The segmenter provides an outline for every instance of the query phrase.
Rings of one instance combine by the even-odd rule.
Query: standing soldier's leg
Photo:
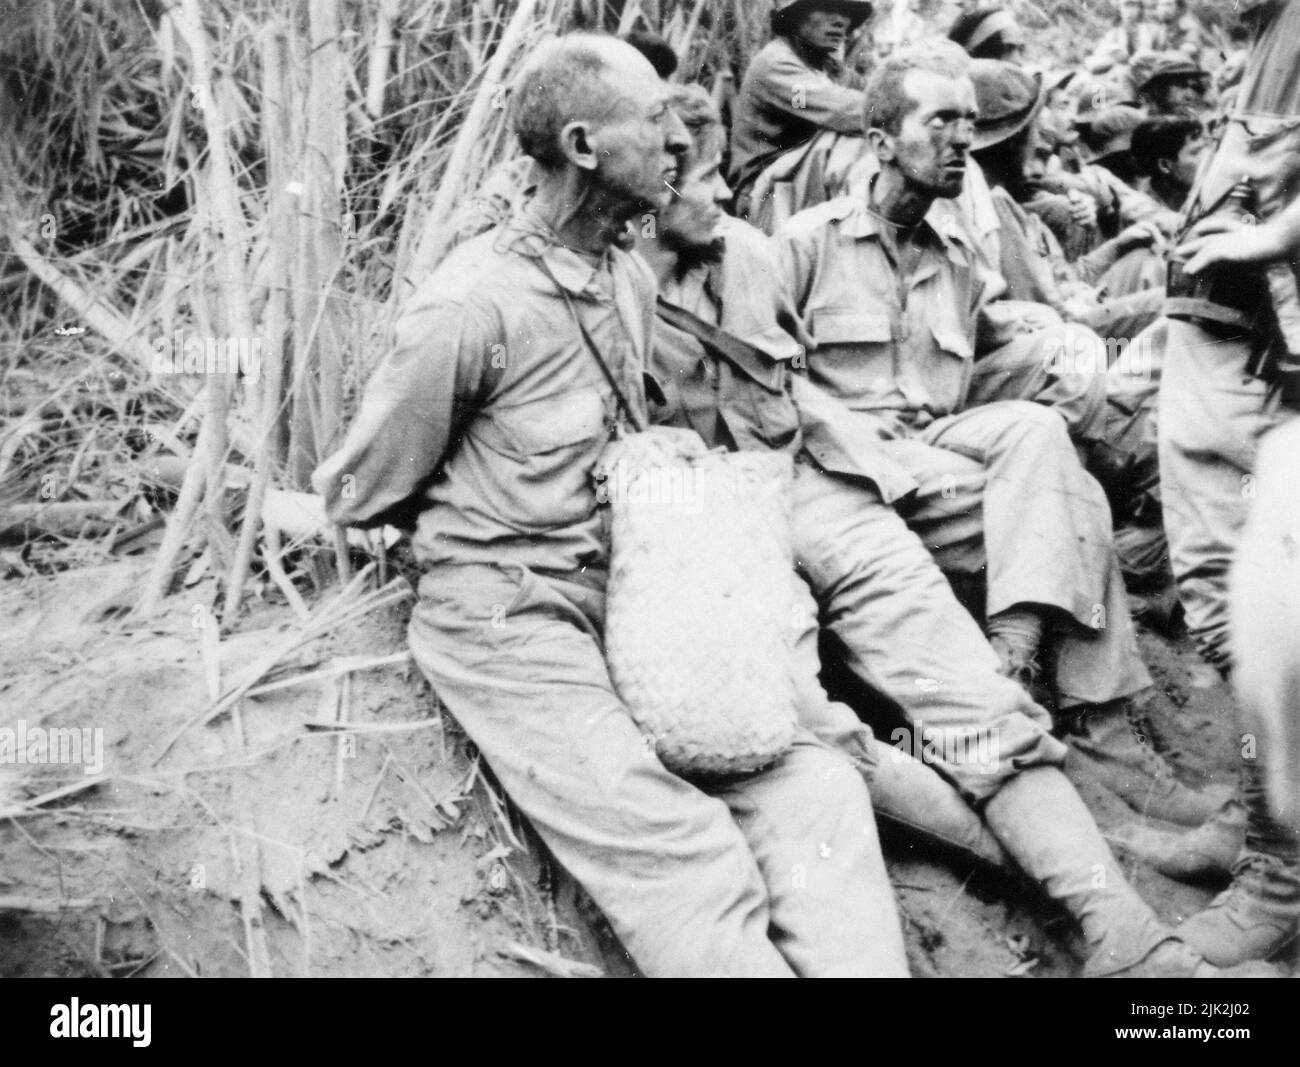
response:
[[[1187,322],[1171,321],[1159,402],[1159,445],[1164,511],[1174,573],[1190,630],[1203,656],[1227,676],[1233,668],[1229,638],[1228,575],[1254,495],[1254,468],[1259,439],[1285,415],[1270,398],[1265,384],[1245,372],[1252,351],[1246,340],[1224,341]],[[1258,754],[1243,742],[1240,760],[1241,798],[1247,809],[1245,849],[1233,867],[1234,883],[1206,910],[1191,917],[1179,930],[1208,960],[1226,963],[1268,957],[1295,939],[1300,907],[1300,847],[1295,833],[1279,825],[1269,810]]]
[[[1232,628],[1235,689],[1246,717],[1247,741],[1256,739],[1259,759],[1268,774],[1272,809],[1283,822],[1300,830],[1300,495],[1294,491],[1296,468],[1300,458],[1300,418],[1293,417],[1264,438],[1257,468],[1258,493],[1234,566],[1232,578]]]
[[[1251,349],[1244,339],[1226,342],[1186,322],[1170,320],[1158,410],[1161,492],[1173,570],[1191,634],[1205,660],[1221,668],[1229,667],[1227,590],[1230,566],[1254,491],[1254,462],[1259,437],[1276,423],[1278,415],[1268,399],[1266,384],[1245,373]]]

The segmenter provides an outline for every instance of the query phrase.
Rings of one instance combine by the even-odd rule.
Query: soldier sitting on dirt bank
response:
[[[992,767],[954,756],[937,764],[981,815],[1015,862],[1080,921],[1088,952],[1084,975],[1126,977],[1222,975],[1172,937],[1128,883],[1081,799],[1060,770],[1066,747],[1050,735],[1050,717],[1017,684],[999,674],[996,656],[922,544],[880,494],[915,484],[872,435],[853,435],[857,416],[793,373],[791,352],[797,354],[789,306],[777,283],[773,247],[764,235],[719,210],[730,193],[718,174],[721,155],[720,121],[702,90],[683,90],[673,100],[694,136],[673,199],[658,215],[658,227],[640,230],[636,245],[657,273],[661,294],[653,367],[666,396],[655,417],[658,422],[696,429],[712,448],[789,451],[797,460],[792,517],[799,574],[818,601],[816,610],[840,639],[853,672],[894,699],[918,729],[922,720],[943,731],[991,734],[1001,742]],[[801,720],[852,755],[871,750],[844,706],[828,703],[817,681],[816,640],[805,634],[800,674]],[[896,770],[887,756],[876,771],[872,791],[890,811],[914,784],[888,780]],[[917,688],[917,678],[933,679],[933,686]]]
[[[904,515],[947,572],[978,575],[985,581],[988,634],[1008,674],[1034,685],[1043,661],[1058,706],[1079,724],[1080,770],[1102,777],[1135,808],[1159,805],[1164,815],[1194,826],[1212,814],[1217,804],[1181,786],[1169,770],[1147,765],[1130,723],[1134,699],[1152,684],[1136,645],[1111,536],[1111,516],[1101,487],[1081,468],[1060,411],[1037,403],[984,396],[972,404],[975,347],[985,339],[992,283],[954,210],[975,133],[975,93],[964,67],[945,56],[916,52],[888,60],[873,76],[868,132],[881,169],[858,196],[841,198],[794,217],[778,237],[784,280],[816,346],[808,356],[808,376],[851,408],[864,433],[874,435],[920,486]]]
[[[526,64],[513,93],[514,125],[524,149],[538,164],[538,187],[527,207],[501,227],[458,248],[417,290],[396,327],[396,346],[372,380],[346,443],[313,479],[336,523],[374,525],[404,502],[420,511],[413,546],[424,571],[408,638],[418,664],[552,852],[601,907],[639,968],[648,975],[907,975],[905,948],[864,782],[848,760],[804,732],[782,759],[760,772],[697,786],[668,771],[650,751],[610,678],[602,647],[609,546],[592,475],[617,423],[633,408],[644,421],[646,364],[654,319],[655,281],[643,261],[615,247],[628,219],[663,205],[688,140],[651,65],[631,48],[611,38],[575,34],[547,45]],[[808,873],[793,892],[789,872],[798,866]]]

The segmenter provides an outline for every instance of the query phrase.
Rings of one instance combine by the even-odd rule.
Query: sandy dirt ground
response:
[[[0,583],[0,727],[90,729],[82,764],[0,765],[0,976],[117,976],[357,976],[632,975],[636,971],[582,892],[550,864],[494,786],[489,773],[403,652],[410,597],[375,608],[337,593],[314,608],[314,614],[354,610],[341,624],[314,626],[311,641],[289,608],[262,604],[246,614],[236,633],[217,640],[201,606],[213,597],[203,578],[169,600],[167,613],[144,624],[126,616],[146,564],[128,561]],[[1064,977],[1078,972],[1072,923],[1032,887],[1010,875],[971,868],[887,833],[887,852],[916,976]],[[1141,642],[1157,681],[1156,734],[1192,784],[1228,779],[1232,747],[1226,691],[1183,643],[1144,633]],[[1208,902],[1216,888],[1180,885],[1131,860],[1123,861],[1133,880],[1162,917],[1173,924]],[[1121,830],[1139,817],[1099,786],[1082,789],[1104,830]],[[212,698],[234,690],[243,698],[221,704]]]

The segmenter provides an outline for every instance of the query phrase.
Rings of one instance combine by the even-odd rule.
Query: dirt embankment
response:
[[[124,616],[142,575],[139,563],[125,562],[0,585],[0,729],[87,729],[80,764],[0,764],[0,975],[417,975],[632,974],[626,956],[572,882],[539,859],[541,851],[495,789],[488,773],[403,653],[409,598],[373,609],[360,595],[316,607],[345,620],[302,643],[303,624],[286,608],[258,606],[235,634],[216,641],[200,608],[212,595],[202,582],[171,599],[168,613],[144,626]],[[972,870],[893,835],[885,842],[916,976],[1068,976],[1078,972],[1072,923],[1030,886],[1010,876]],[[1184,645],[1144,633],[1142,644],[1157,681],[1157,738],[1195,783],[1229,776],[1233,750],[1227,693]],[[1182,886],[1126,859],[1133,882],[1171,924],[1207,903],[1216,888]],[[1098,786],[1083,791],[1104,829],[1123,828],[1138,816]],[[244,696],[211,719],[214,699],[243,686]]]
[[[404,651],[403,605],[375,610],[279,657],[303,628],[287,609],[260,608],[205,656],[201,585],[175,598],[167,615],[145,627],[119,621],[141,578],[137,564],[124,563],[0,586],[7,628],[0,641],[0,729],[83,729],[102,740],[102,751],[83,748],[84,765],[0,765],[0,882],[0,974],[9,975],[426,975],[508,975],[619,970],[616,946],[608,954],[576,909],[571,884],[548,888],[524,829],[513,821],[478,760],[409,662],[362,667]],[[226,692],[274,660],[238,705],[206,725],[194,721],[209,708],[215,648],[217,692]],[[86,774],[102,756],[102,774]],[[67,795],[40,802],[58,788]]]

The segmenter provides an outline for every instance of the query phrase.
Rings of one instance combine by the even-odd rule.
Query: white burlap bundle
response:
[[[790,662],[793,643],[789,511],[792,460],[781,453],[705,451],[701,438],[689,431],[653,430],[614,441],[601,463],[607,478],[601,492],[612,508],[612,564],[607,596],[606,653],[616,689],[665,766],[686,776],[751,772],[778,759],[792,743],[796,720]]]

